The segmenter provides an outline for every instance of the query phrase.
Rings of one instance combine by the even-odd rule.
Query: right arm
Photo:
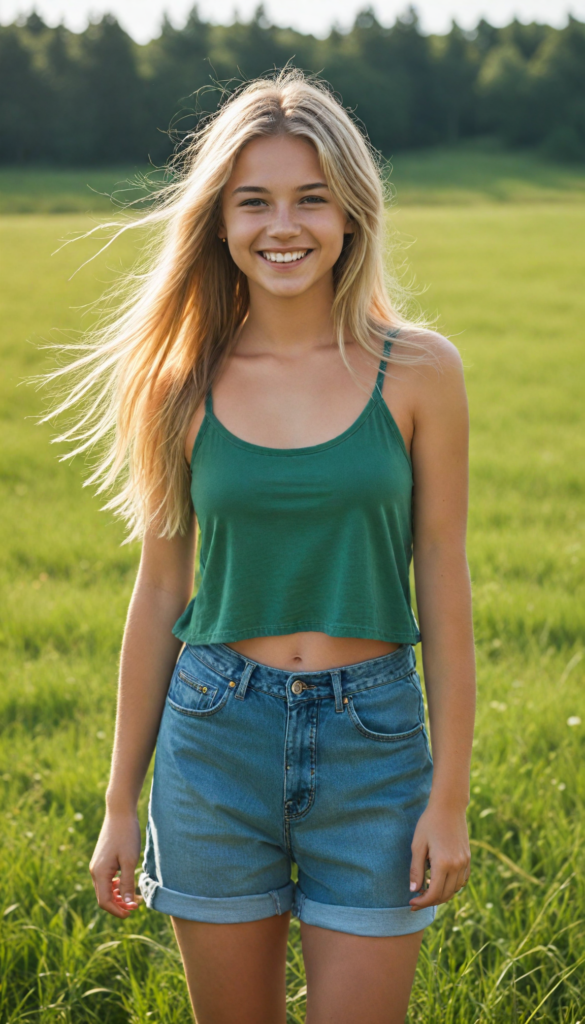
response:
[[[110,778],[106,795],[106,815],[90,865],[90,869],[99,906],[123,920],[136,905],[134,873],[140,854],[141,839],[137,811],[138,800],[154,749],[169,683],[182,644],[172,633],[172,627],[185,608],[191,596],[193,583],[195,538],[195,516],[185,536],[176,535],[169,540],[147,533],[144,539],[140,565],[129,609],[122,646],[115,735]]]

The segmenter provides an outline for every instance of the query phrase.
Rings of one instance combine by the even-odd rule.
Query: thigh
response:
[[[286,1018],[286,956],[290,913],[257,921],[233,924],[211,924],[172,917],[173,925],[183,961],[191,1000],[197,1024],[285,1024]]]
[[[423,934],[423,930],[406,935],[385,937],[360,936],[301,923],[301,934],[307,981],[307,1009],[306,1024],[388,1024],[404,1024],[417,961]]]

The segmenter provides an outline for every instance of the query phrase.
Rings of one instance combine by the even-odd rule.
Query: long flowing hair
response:
[[[249,308],[248,282],[218,237],[222,192],[242,148],[254,138],[289,134],[312,142],[332,194],[355,226],[334,268],[333,325],[342,356],[349,367],[344,345],[348,336],[378,359],[388,328],[410,326],[394,359],[416,363],[425,357],[420,325],[409,323],[397,303],[390,300],[385,282],[384,259],[385,190],[378,157],[362,132],[325,83],[296,69],[288,69],[240,86],[185,142],[179,172],[158,190],[150,207],[138,216],[106,225],[113,230],[109,243],[130,229],[152,229],[144,260],[120,281],[116,304],[79,343],[62,347],[75,352],[75,358],[48,375],[48,380],[61,382],[61,399],[45,419],[76,409],[78,418],[55,439],[71,445],[64,459],[97,446],[98,457],[86,484],[97,484],[98,492],[117,489],[105,506],[127,520],[129,539],[140,538],[148,528],[167,538],[185,531],[192,515],[189,472],[184,455],[185,437],[197,409],[220,370]]]

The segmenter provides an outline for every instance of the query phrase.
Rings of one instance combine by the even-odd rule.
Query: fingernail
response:
[[[415,882],[411,882],[410,885],[410,891],[413,892],[417,890],[417,885]]]
[[[124,897],[124,902],[128,904],[129,903],[133,903],[134,901],[130,894],[126,894]]]
[[[417,912],[420,908],[416,907],[411,907],[411,911],[413,912]]]

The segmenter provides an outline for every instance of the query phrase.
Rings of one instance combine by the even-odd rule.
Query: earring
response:
[[[226,243],[227,240],[225,236],[224,238],[221,239],[222,243]]]

